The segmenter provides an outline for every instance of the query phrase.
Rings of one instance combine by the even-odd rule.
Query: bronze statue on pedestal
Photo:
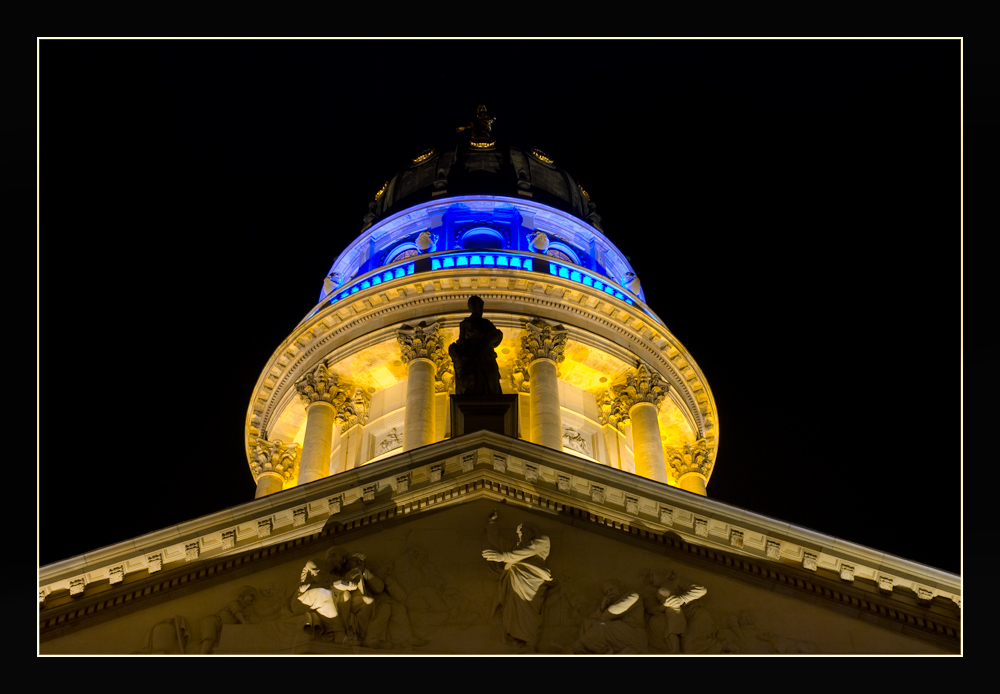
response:
[[[472,315],[461,321],[459,339],[450,345],[448,350],[455,368],[455,395],[498,395],[502,393],[500,382],[500,374],[494,349],[502,342],[503,334],[490,320],[483,318],[484,302],[479,296],[471,296],[467,303]]]

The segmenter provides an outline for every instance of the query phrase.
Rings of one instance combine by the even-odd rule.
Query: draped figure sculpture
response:
[[[541,629],[543,603],[548,584],[553,580],[545,561],[552,548],[548,537],[540,534],[538,528],[528,522],[517,526],[518,542],[512,542],[502,537],[497,527],[497,514],[494,510],[489,518],[487,526],[487,539],[498,550],[484,550],[481,555],[490,562],[504,562],[494,612],[501,611],[505,642],[521,651],[536,652]]]
[[[500,382],[500,373],[494,349],[503,340],[503,334],[490,320],[483,318],[484,302],[479,296],[471,296],[468,301],[468,307],[472,314],[461,322],[458,340],[452,343],[448,350],[455,368],[455,395],[498,395],[502,393]]]

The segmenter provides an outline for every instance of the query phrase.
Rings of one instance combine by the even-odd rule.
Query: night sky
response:
[[[331,263],[357,233],[376,190],[418,152],[451,142],[482,101],[497,119],[493,133],[511,143],[543,150],[588,190],[610,239],[629,257],[652,307],[700,365],[718,405],[720,441],[708,497],[955,573],[961,569],[960,269],[961,43],[954,41],[620,41],[41,41],[39,64],[39,562],[44,565],[242,503],[255,494],[241,439],[251,392],[271,353],[314,306]]]

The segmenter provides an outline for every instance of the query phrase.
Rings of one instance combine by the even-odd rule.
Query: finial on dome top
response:
[[[466,130],[471,130],[470,144],[477,147],[489,147],[495,144],[491,134],[491,127],[497,118],[490,116],[485,105],[481,104],[477,108],[476,115],[468,125],[456,127],[456,132],[460,133]]]

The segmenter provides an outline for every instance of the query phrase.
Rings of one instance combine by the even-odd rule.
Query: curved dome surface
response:
[[[436,198],[480,194],[529,199],[569,213],[601,230],[601,220],[589,195],[565,170],[558,166],[540,150],[523,148],[498,141],[479,145],[473,141],[464,141],[444,147],[428,149],[413,158],[409,165],[392,176],[370,205],[369,213],[365,217],[365,228],[399,211]]]

